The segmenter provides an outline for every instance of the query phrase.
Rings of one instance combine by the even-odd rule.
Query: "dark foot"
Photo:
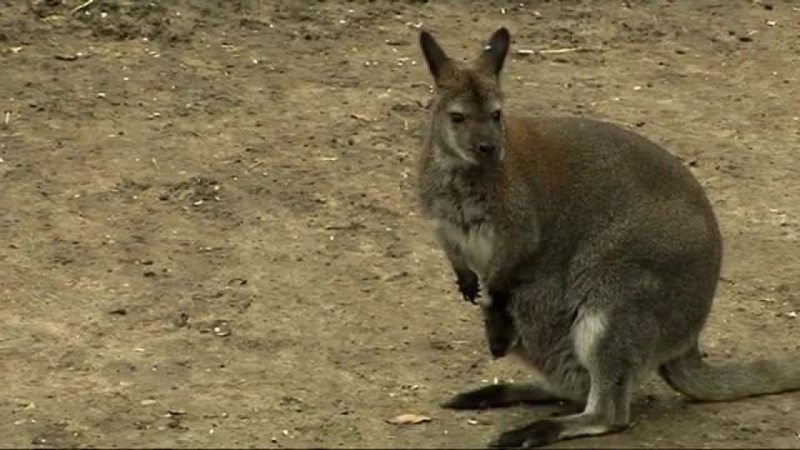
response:
[[[561,423],[550,420],[539,420],[523,427],[508,431],[501,434],[494,440],[489,443],[489,448],[531,448],[546,445],[558,441],[564,426]]]
[[[465,300],[475,304],[477,299],[480,295],[479,281],[477,275],[472,272],[464,272],[466,273],[457,274],[457,279],[456,283],[460,292]]]
[[[452,397],[441,404],[443,408],[459,410],[466,410],[485,409],[495,407],[508,406],[506,399],[506,385],[498,384],[483,387],[473,390],[457,394]]]
[[[514,383],[510,384],[495,384],[485,386],[458,394],[442,403],[441,406],[448,409],[465,410],[485,409],[511,406],[523,403],[533,403],[544,404],[557,402],[561,399],[547,391],[544,387],[536,383]]]

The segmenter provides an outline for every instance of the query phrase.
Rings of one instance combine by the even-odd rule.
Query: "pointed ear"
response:
[[[438,80],[442,72],[442,68],[449,59],[448,57],[431,34],[425,30],[420,33],[420,46],[430,71],[434,79]]]
[[[478,59],[478,66],[482,69],[491,73],[497,77],[503,68],[504,62],[508,52],[510,44],[510,34],[507,28],[503,27],[493,33],[483,51]]]

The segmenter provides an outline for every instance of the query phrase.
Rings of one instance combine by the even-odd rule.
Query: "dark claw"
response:
[[[463,410],[484,409],[483,405],[477,404],[473,404],[470,399],[464,399],[460,393],[440,403],[440,407],[446,409],[459,410]]]
[[[503,401],[505,397],[506,387],[501,384],[496,385],[490,385],[477,389],[457,394],[440,404],[441,408],[459,410],[479,410],[504,405]]]
[[[562,430],[562,425],[556,421],[548,420],[539,420],[526,426],[501,433],[497,438],[489,443],[489,448],[531,448],[546,445],[558,441]]]
[[[462,292],[463,299],[473,304],[477,304],[477,298],[480,298],[480,293],[476,293],[473,295],[465,293]]]

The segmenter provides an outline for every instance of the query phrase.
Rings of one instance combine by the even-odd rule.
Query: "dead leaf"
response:
[[[349,115],[351,116],[349,117],[365,122],[371,122],[374,120],[364,115],[353,113]]]
[[[387,422],[392,424],[399,425],[406,425],[408,424],[413,425],[432,421],[430,417],[422,415],[412,414],[402,414],[387,420]]]

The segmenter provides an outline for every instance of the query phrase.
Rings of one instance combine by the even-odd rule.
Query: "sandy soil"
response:
[[[404,1],[97,1],[72,13],[79,0],[0,0],[0,315],[0,443],[4,446],[113,446],[406,447],[481,446],[498,432],[559,411],[559,407],[524,407],[469,413],[440,410],[436,403],[455,392],[494,379],[522,379],[530,374],[515,360],[490,360],[476,309],[460,302],[448,267],[417,209],[414,172],[430,95],[430,80],[416,45],[419,24],[431,29],[450,52],[470,57],[494,28],[505,25],[513,31],[513,49],[583,49],[569,54],[511,55],[506,74],[508,109],[519,113],[584,115],[616,121],[635,128],[680,155],[709,190],[726,238],[724,276],[703,345],[714,360],[799,353],[800,249],[800,4],[786,0],[510,2]],[[645,383],[635,401],[636,427],[624,434],[556,444],[560,447],[800,447],[800,393],[723,404],[689,404],[655,378]],[[403,412],[429,415],[430,423],[394,426],[385,420]]]

